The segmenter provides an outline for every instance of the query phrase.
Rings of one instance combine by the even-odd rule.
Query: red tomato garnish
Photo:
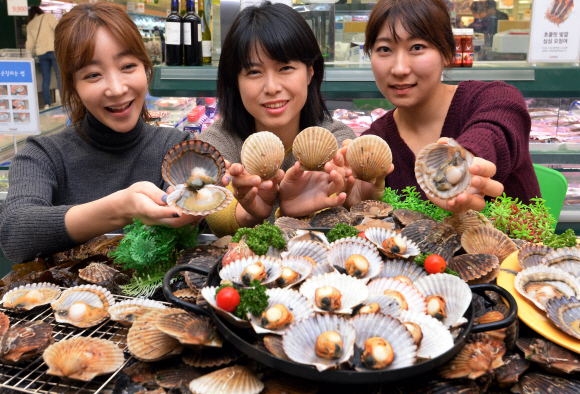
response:
[[[425,263],[424,266],[426,271],[430,274],[441,273],[445,273],[446,263],[445,261],[441,256],[434,254],[429,256],[425,259]]]
[[[358,233],[358,237],[365,238],[363,239],[368,239],[366,236],[364,231]]]
[[[218,293],[216,297],[216,303],[218,307],[228,312],[233,312],[240,302],[240,297],[238,291],[231,287],[223,287]]]

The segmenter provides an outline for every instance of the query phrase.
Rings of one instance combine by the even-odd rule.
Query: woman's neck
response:
[[[268,131],[276,135],[282,142],[286,151],[293,145],[294,140],[300,131],[300,125],[299,123],[300,119],[298,118],[283,126],[274,128],[267,128],[256,121],[255,129],[256,128],[255,132],[264,131]]]

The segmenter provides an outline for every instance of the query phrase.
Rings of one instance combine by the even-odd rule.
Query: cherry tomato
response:
[[[366,236],[364,231],[358,233],[358,237],[365,238],[363,239],[368,239]]]
[[[231,287],[223,287],[218,293],[216,297],[216,303],[218,307],[228,312],[233,312],[240,302],[240,297],[238,291]]]
[[[445,261],[441,256],[434,254],[429,256],[425,259],[425,263],[424,266],[426,271],[430,274],[441,273],[445,273],[446,263]]]

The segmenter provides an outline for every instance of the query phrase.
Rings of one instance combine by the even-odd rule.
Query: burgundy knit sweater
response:
[[[441,136],[454,138],[462,146],[477,156],[496,164],[497,171],[493,179],[502,183],[507,196],[516,197],[526,204],[530,204],[530,198],[540,197],[540,188],[532,164],[529,148],[529,137],[531,123],[522,94],[519,90],[503,82],[460,81],[443,124]],[[414,174],[415,155],[400,136],[394,119],[392,110],[373,123],[370,129],[363,133],[380,136],[386,141],[392,150],[394,170],[386,179],[386,186],[396,190],[401,190],[408,186],[414,186],[421,192],[422,198],[426,199],[425,193],[419,186]]]

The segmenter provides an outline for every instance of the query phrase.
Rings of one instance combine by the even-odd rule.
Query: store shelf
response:
[[[531,67],[527,62],[516,62],[509,66],[498,66],[488,63],[483,66],[461,69],[453,69],[444,72],[443,78],[445,82],[453,84],[461,81],[472,80],[491,81],[502,80],[518,88],[526,98],[578,98],[580,90],[580,67]],[[161,96],[214,97],[216,89],[217,67],[213,66],[195,67],[178,67],[156,66],[150,89],[152,95]],[[370,64],[358,66],[333,64],[327,65],[322,89],[324,97],[328,99],[349,98],[384,98],[376,86]]]

